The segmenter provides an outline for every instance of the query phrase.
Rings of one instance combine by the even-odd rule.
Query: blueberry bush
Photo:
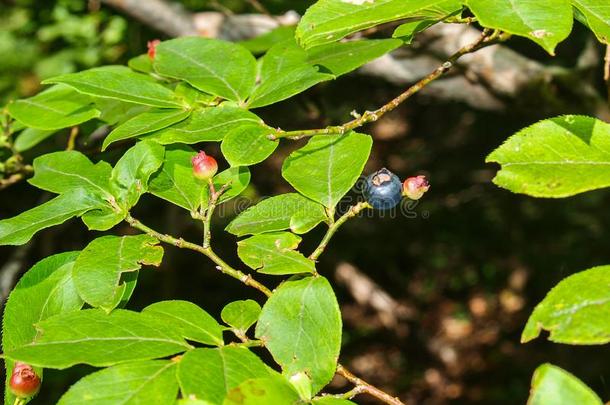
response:
[[[610,9],[603,0],[466,0],[319,0],[310,7],[295,28],[282,28],[258,60],[246,46],[215,39],[188,37],[149,43],[149,52],[130,60],[127,66],[112,65],[51,77],[42,83],[49,86],[35,96],[9,103],[2,118],[3,172],[56,196],[14,217],[0,220],[0,245],[24,245],[38,232],[77,217],[92,231],[107,232],[78,251],[59,252],[35,264],[14,287],[4,311],[2,348],[7,372],[5,404],[27,404],[44,385],[43,369],[64,369],[80,364],[101,368],[78,381],[62,396],[58,404],[304,404],[333,405],[350,404],[355,396],[366,393],[387,404],[403,404],[400,400],[360,379],[341,364],[342,319],[333,288],[316,266],[339,227],[365,210],[388,210],[407,200],[419,200],[430,186],[421,174],[402,181],[384,167],[366,177],[362,198],[344,211],[337,206],[358,181],[371,152],[372,138],[360,128],[377,120],[454,67],[463,56],[517,36],[531,40],[553,56],[556,46],[570,35],[575,18],[590,29],[603,44],[610,44]],[[435,24],[470,24],[482,28],[479,38],[458,50],[427,76],[374,111],[355,113],[349,122],[317,129],[280,129],[258,117],[257,109],[271,107],[316,85],[348,73],[374,59],[410,43],[413,36]],[[486,159],[501,165],[495,183],[514,192],[540,197],[564,197],[610,185],[610,125],[592,117],[569,115],[543,121],[521,130]],[[154,302],[139,312],[127,309],[141,270],[161,264],[166,248],[188,249],[211,260],[220,272],[259,292],[261,301],[235,299],[214,315],[184,300]],[[558,284],[537,307],[524,328],[522,341],[534,340],[543,329],[550,331],[551,342],[594,345],[610,342],[608,268],[602,265],[571,276]],[[270,197],[241,213],[224,230],[238,238],[236,249],[243,266],[228,264],[213,248],[212,218],[216,209],[244,192],[251,179],[250,167],[270,158],[280,143],[304,140],[283,162],[281,175],[295,191]],[[554,365],[544,364],[533,375],[530,404],[602,404],[601,398],[574,376]],[[145,193],[177,206],[202,226],[201,241],[194,242],[152,228],[138,219],[134,209]],[[67,127],[73,139],[81,131],[95,132],[102,126],[111,128],[97,154],[77,151],[71,141],[66,149],[41,155],[28,164],[20,154]],[[302,236],[320,225],[327,231],[312,253],[299,251]],[[397,25],[392,38],[366,39],[357,34],[389,22]],[[354,388],[342,394],[327,394],[324,390],[336,373],[352,382]],[[222,159],[206,154],[208,143],[220,143]],[[125,236],[108,233],[123,222],[134,230]],[[268,286],[259,281],[259,274],[277,276],[278,282]]]

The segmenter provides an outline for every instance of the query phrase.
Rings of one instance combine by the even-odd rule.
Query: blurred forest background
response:
[[[535,199],[501,190],[491,183],[496,167],[484,163],[485,157],[514,132],[542,118],[568,113],[582,113],[609,119],[606,89],[602,78],[604,49],[576,22],[573,35],[559,47],[554,59],[526,40],[512,39],[494,62],[504,73],[466,65],[365,130],[375,136],[374,150],[366,174],[385,166],[403,178],[420,172],[429,176],[433,188],[409,215],[392,218],[376,215],[348,222],[337,235],[317,268],[335,283],[345,323],[342,362],[360,376],[413,404],[514,404],[526,401],[532,371],[542,362],[551,361],[583,379],[604,398],[610,398],[609,346],[580,347],[551,344],[541,339],[523,346],[518,339],[529,313],[555,283],[573,272],[610,262],[610,192],[602,190],[563,200]],[[38,0],[0,0],[0,105],[39,92],[41,79],[104,64],[121,64],[146,51],[146,42],[155,38],[168,39],[173,33],[111,6],[130,1]],[[319,86],[286,102],[259,111],[269,124],[287,129],[314,127],[347,121],[352,110],[362,111],[384,104],[414,79],[407,73],[433,70],[443,48],[451,48],[450,33],[439,30],[415,39],[410,49],[395,52],[393,72],[404,69],[402,78],[379,72],[379,65]],[[143,271],[130,307],[137,310],[155,301],[176,298],[192,300],[215,314],[231,299],[260,298],[213,270],[213,264],[191,253],[168,248],[161,269]],[[81,249],[97,235],[87,232],[79,220],[45,231],[23,248],[0,247],[0,287],[3,301],[20,274],[38,260],[52,253]],[[302,13],[311,0],[186,0],[170,2],[178,14],[198,13],[199,22],[220,15],[226,24],[239,15]],[[201,231],[191,218],[157,199],[146,197],[138,207],[138,216],[167,232],[198,240]],[[286,141],[268,161],[253,167],[253,182],[246,194],[252,201],[290,189],[279,173],[284,156],[300,144]],[[0,192],[0,218],[8,218],[48,197],[22,182]],[[46,371],[44,389],[36,403],[51,404],[89,368],[77,367],[61,372]],[[234,237],[220,231],[243,206],[243,201],[223,210],[214,222],[216,249],[232,263],[238,264]],[[47,151],[65,148],[68,134],[61,133],[23,154],[26,162]],[[87,143],[87,136],[80,136],[78,147],[94,158],[99,157],[99,145]],[[306,252],[315,246],[324,231],[320,227],[304,240]],[[346,383],[338,378],[331,384],[338,392],[345,389]],[[392,33],[382,30],[365,34],[379,38]],[[206,146],[206,151],[221,156],[217,146]],[[207,25],[200,34],[216,35]],[[371,403],[368,398],[358,397],[359,403]]]

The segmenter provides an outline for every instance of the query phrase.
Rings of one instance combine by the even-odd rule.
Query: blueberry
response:
[[[384,210],[390,209],[396,206],[402,199],[402,186],[401,182],[397,176],[385,168],[367,176],[364,195],[368,203],[375,209]]]

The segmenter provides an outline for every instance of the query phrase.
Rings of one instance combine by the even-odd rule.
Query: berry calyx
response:
[[[398,177],[394,174],[385,168],[383,168],[367,177],[364,193],[367,201],[374,209],[385,210],[395,207],[402,199],[402,186]]]
[[[203,151],[200,151],[197,155],[192,158],[193,173],[195,177],[202,180],[206,180],[210,179],[217,173],[218,167],[216,160],[212,157],[208,155]]]
[[[13,369],[9,384],[10,391],[16,396],[20,398],[29,398],[37,394],[40,388],[41,382],[40,378],[29,364],[17,362]]]
[[[430,189],[430,185],[426,177],[422,175],[417,176],[409,177],[404,182],[402,186],[403,189],[402,194],[407,197],[413,200],[418,200]]]
[[[158,39],[153,39],[155,40],[149,41],[147,43],[148,53],[148,57],[152,60],[154,60],[156,53],[156,46],[162,42]]]

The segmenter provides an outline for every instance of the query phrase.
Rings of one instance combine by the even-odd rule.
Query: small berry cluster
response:
[[[40,377],[37,375],[32,366],[20,362],[16,362],[13,369],[9,384],[10,390],[17,398],[30,398],[37,394],[40,388],[41,382]]]
[[[425,176],[420,175],[407,178],[402,184],[397,175],[384,168],[367,177],[364,193],[366,200],[373,208],[381,210],[387,210],[393,208],[400,203],[403,196],[413,200],[418,200],[429,190],[430,186]]]

